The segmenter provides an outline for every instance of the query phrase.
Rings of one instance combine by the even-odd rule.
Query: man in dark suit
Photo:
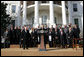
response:
[[[59,30],[56,25],[55,32],[55,36],[54,43],[56,48],[58,46],[60,42],[59,34]]]
[[[80,35],[80,27],[79,29],[78,25],[75,24],[74,29],[73,27],[74,34],[74,38],[78,39],[79,38],[80,38],[79,33]],[[77,44],[79,44],[79,40],[77,42]]]
[[[68,32],[69,28],[65,25],[63,29],[65,34],[64,43],[67,48],[67,42]]]
[[[45,39],[45,42],[47,45],[48,41],[48,29],[47,25],[45,25],[44,30],[46,31],[44,35]]]
[[[37,28],[35,28],[34,33],[34,40],[35,48],[38,44],[38,39]]]
[[[61,48],[65,48],[65,43],[64,42],[65,38],[65,34],[63,29],[62,28],[61,26],[59,32],[60,36]]]
[[[22,33],[24,29],[24,26],[22,26],[21,33],[20,37],[21,35],[20,40],[20,42],[19,43],[21,49],[23,47],[22,42],[23,44],[23,37]]]
[[[29,31],[28,31],[26,26],[23,27],[26,28],[22,31],[23,39],[23,49],[26,49],[24,48],[28,49],[28,43]]]
[[[21,36],[21,30],[19,26],[17,29],[17,34],[18,38],[17,39],[17,43],[19,44]]]
[[[35,40],[34,29],[35,28],[32,28],[31,37],[31,43],[33,44],[31,44],[33,48],[35,45],[34,40],[35,42],[34,38]]]
[[[52,24],[51,31],[52,31],[51,34],[52,32],[52,37],[53,45],[54,47],[54,43],[55,35],[55,27],[54,29]]]
[[[41,41],[39,40],[41,40],[40,31],[41,28],[38,26],[37,32],[38,38],[38,43],[39,45]]]
[[[21,45],[21,32],[20,25],[17,29],[17,44],[20,44]],[[21,48],[21,46],[19,47]]]
[[[18,29],[15,25],[14,32],[14,44],[18,44]]]
[[[46,49],[46,33],[44,33],[43,32],[44,38],[44,45]],[[44,25],[42,25],[40,30],[44,30],[44,32],[46,31],[45,30]],[[40,42],[41,44],[41,40],[40,38]],[[41,38],[41,33],[40,36]]]
[[[27,27],[26,26],[27,34],[27,46],[30,47],[30,40],[31,36],[29,32],[29,28]]]
[[[49,44],[49,30],[50,30],[49,26],[47,26],[47,41]]]
[[[49,47],[53,47],[53,43],[52,34],[52,29],[50,29],[49,32],[48,37],[49,35],[48,39],[49,37]]]
[[[68,34],[67,40],[68,39],[69,48],[72,48],[72,45],[73,41],[72,43],[73,37],[73,31],[71,27],[70,26],[67,34]]]
[[[15,34],[14,36],[14,30],[12,25],[11,28],[8,33],[9,33],[10,44],[14,44],[14,38]]]

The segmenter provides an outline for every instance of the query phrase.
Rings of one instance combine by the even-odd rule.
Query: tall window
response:
[[[42,16],[42,24],[46,24],[47,20],[47,16]]]
[[[57,24],[56,16],[54,20],[55,24]]]
[[[79,11],[77,9],[77,4],[73,4],[73,11],[75,12]]]
[[[15,13],[16,11],[16,5],[12,5],[12,13]]]
[[[79,27],[79,23],[77,18],[75,19],[74,20],[74,24],[77,24]]]
[[[32,17],[32,26],[34,23],[34,17]]]

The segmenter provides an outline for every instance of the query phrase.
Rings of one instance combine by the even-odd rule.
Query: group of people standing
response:
[[[50,27],[52,28],[50,28],[46,26],[44,28],[44,24],[43,27],[39,27],[38,25],[38,28],[32,28],[34,27],[30,28],[29,26],[23,26],[22,29],[19,27],[14,27],[14,29],[12,25],[10,29],[11,30],[6,30],[5,34],[8,38],[8,39],[10,42],[10,44],[20,44],[20,48],[22,48],[22,46],[24,50],[25,48],[28,49],[28,47],[34,47],[38,46],[39,43],[40,45],[41,40],[41,36],[39,32],[38,34],[39,29],[43,29],[42,28],[47,30],[46,34],[44,34],[44,42],[45,44],[49,44],[49,47],[60,47],[65,48],[68,44],[70,48],[71,46],[72,48],[72,42],[73,38],[81,38],[79,37],[80,31],[80,30],[78,26],[76,25],[75,24],[72,28],[72,26],[70,23],[67,27],[66,24],[64,27],[60,26],[59,28],[57,24],[55,28],[52,26]],[[79,41],[76,42],[79,44]],[[9,33],[6,33],[7,32]]]

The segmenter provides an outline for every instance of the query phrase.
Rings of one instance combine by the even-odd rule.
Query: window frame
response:
[[[46,24],[47,22],[47,15],[43,15],[42,18],[42,24]]]
[[[54,17],[54,21],[56,25],[57,23],[57,17]]]
[[[74,18],[74,24],[77,24],[79,26],[79,19],[78,18]],[[76,23],[77,21],[78,23]]]
[[[12,5],[12,10],[11,8],[12,12],[12,13],[16,13],[16,5]]]
[[[77,12],[78,10],[78,8],[77,3],[74,3],[73,6],[73,12]]]

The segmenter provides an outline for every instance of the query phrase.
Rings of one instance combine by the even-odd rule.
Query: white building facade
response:
[[[58,1],[60,2],[56,1],[30,1],[32,2],[28,1],[3,1],[8,4],[7,9],[7,14],[11,14],[9,15],[12,16],[12,19],[15,26],[17,26],[30,25],[36,28],[42,24],[48,25],[50,27],[52,25],[55,27],[56,24],[63,25],[69,25],[67,24],[72,23],[72,25],[77,24],[79,25],[80,29],[84,30],[83,29],[83,1]]]

